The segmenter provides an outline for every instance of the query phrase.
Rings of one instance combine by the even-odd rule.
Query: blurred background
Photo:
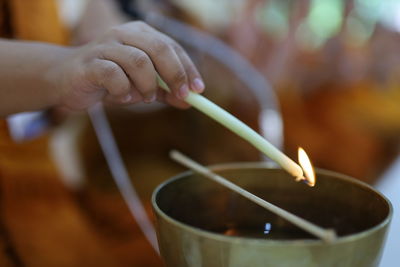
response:
[[[297,159],[297,149],[300,145],[307,151],[315,166],[347,174],[375,186],[392,201],[395,209],[400,208],[400,59],[400,1],[396,0],[173,0],[132,1],[128,0],[57,0],[19,1],[10,6],[15,15],[15,30],[10,37],[76,45],[81,45],[99,36],[110,27],[134,19],[142,19],[180,42],[188,51],[203,75],[207,88],[205,95],[260,132],[292,158]],[[56,109],[47,112],[51,118],[51,130],[33,139],[14,142],[0,141],[0,227],[0,266],[162,266],[161,260],[143,236],[117,190],[87,114],[67,114]],[[168,159],[168,151],[175,147],[206,165],[236,161],[253,161],[264,160],[254,148],[195,110],[181,111],[160,104],[144,105],[106,110],[115,138],[135,187],[151,217],[150,196],[156,185],[183,170]],[[395,212],[381,266],[394,266],[394,260],[400,245],[400,221]]]

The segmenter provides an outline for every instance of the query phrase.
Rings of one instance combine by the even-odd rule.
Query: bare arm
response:
[[[49,75],[51,68],[63,61],[71,52],[68,48],[40,43],[9,41],[0,39],[0,117],[17,112],[37,110],[49,107],[60,103],[60,93],[56,88],[53,81]]]
[[[40,43],[26,42],[16,42],[0,40],[0,117],[17,112],[35,110],[58,105],[74,110],[84,110],[99,101],[105,100],[110,103],[121,105],[133,104],[142,101],[149,103],[157,99],[179,107],[188,106],[182,101],[187,95],[189,89],[199,93],[203,91],[204,85],[196,68],[184,50],[173,40],[142,22],[131,22],[113,28],[95,40],[83,46],[70,48]],[[166,94],[157,87],[156,78],[157,72],[172,90],[172,94]]]

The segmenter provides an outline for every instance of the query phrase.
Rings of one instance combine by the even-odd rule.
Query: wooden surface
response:
[[[83,159],[86,178],[83,186],[73,191],[64,184],[50,156],[49,149],[49,136],[44,136],[33,141],[21,144],[15,144],[8,139],[4,125],[0,127],[0,249],[0,266],[155,266],[163,266],[161,260],[143,236],[124,203],[112,179],[90,124],[87,123],[80,140],[80,153]],[[225,129],[198,112],[193,110],[185,112],[171,108],[160,111],[141,113],[133,113],[125,110],[117,110],[109,112],[110,121],[129,172],[151,218],[150,196],[156,185],[184,169],[169,159],[167,153],[172,148],[177,148],[187,152],[206,164],[232,161],[259,160],[259,153],[246,143]],[[256,108],[250,108],[244,113],[240,101],[233,101],[229,107],[234,113],[238,111],[235,106],[242,110],[239,116],[257,130]]]
[[[6,142],[3,134],[0,145],[0,248],[0,266],[162,266],[161,261],[144,238],[117,193],[110,195],[102,194],[100,198],[95,190],[77,193],[72,192],[65,187],[51,161],[47,152],[47,137],[22,145],[18,145]],[[126,218],[122,222],[114,218]],[[101,214],[95,213],[101,209]]]

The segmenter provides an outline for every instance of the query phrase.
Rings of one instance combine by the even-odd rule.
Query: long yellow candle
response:
[[[278,164],[293,176],[299,179],[303,178],[303,172],[302,168],[259,134],[244,123],[220,107],[201,95],[190,91],[188,95],[185,99],[186,102],[232,131],[247,141]],[[158,83],[160,87],[168,91],[170,91],[165,82],[158,76]]]

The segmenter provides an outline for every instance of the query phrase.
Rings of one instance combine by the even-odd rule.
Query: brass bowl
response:
[[[237,163],[211,167],[213,170],[240,186],[268,201],[321,226],[335,229],[340,237],[333,243],[329,244],[317,239],[288,222],[214,182],[190,172],[183,173],[161,184],[153,193],[152,204],[157,220],[157,233],[161,254],[167,266],[201,266],[210,267],[219,266],[242,267],[271,266],[275,267],[284,266],[321,266],[325,267],[334,266],[378,266],[387,230],[392,214],[391,204],[384,196],[365,183],[344,175],[324,170],[317,170],[317,183],[315,187],[309,187],[302,183],[296,183],[291,176],[281,169],[269,168],[263,163]]]

